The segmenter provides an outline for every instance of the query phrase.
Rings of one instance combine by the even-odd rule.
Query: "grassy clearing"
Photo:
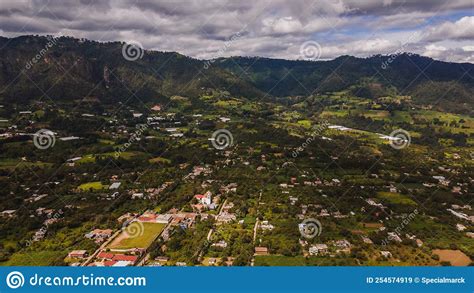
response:
[[[356,259],[345,258],[341,258],[317,257],[312,257],[306,258],[303,256],[294,256],[272,255],[266,256],[255,256],[255,266],[317,266],[340,265],[357,265]]]
[[[0,263],[0,266],[45,266],[52,265],[54,261],[61,259],[66,255],[66,251],[32,251],[30,252],[26,252],[16,253],[12,255],[8,261]]]
[[[310,128],[311,126],[311,121],[309,120],[299,120],[297,123],[297,124],[302,126],[306,128]]]
[[[380,110],[370,110],[368,111],[364,111],[362,115],[367,118],[370,118],[376,120],[388,120],[389,118],[389,113],[388,111]]]
[[[142,248],[148,248],[156,237],[162,232],[166,225],[159,223],[144,223],[134,222],[127,227],[125,231],[120,234],[109,246],[108,248],[113,249],[119,249]]]
[[[101,190],[107,188],[107,185],[102,184],[100,181],[96,181],[94,182],[90,182],[82,184],[79,187],[78,185],[78,189],[82,191],[97,190]]]
[[[152,163],[157,163],[157,164],[161,163],[166,164],[170,164],[171,162],[171,160],[161,157],[157,157],[155,158],[149,159],[149,162]]]
[[[397,193],[389,192],[378,192],[377,195],[380,198],[389,202],[393,204],[412,205],[417,205],[417,203],[408,197],[408,196]]]
[[[439,256],[441,262],[442,261],[446,261],[451,263],[451,265],[456,266],[467,266],[471,263],[471,259],[465,254],[462,251],[458,250],[445,250],[435,249],[437,250],[433,250],[433,253]]]
[[[339,117],[344,117],[348,116],[349,112],[348,110],[335,110],[333,111],[323,111],[320,116],[322,118]]]
[[[109,158],[118,158],[116,157],[118,154],[118,157],[124,159],[128,160],[137,155],[139,153],[135,152],[117,152],[119,153],[113,152],[106,152],[108,153],[95,154],[91,154],[83,155],[81,159],[76,162],[79,163],[93,163],[95,162],[97,158],[104,158],[102,159]]]

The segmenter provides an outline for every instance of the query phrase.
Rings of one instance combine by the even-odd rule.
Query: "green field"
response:
[[[0,266],[45,266],[52,265],[54,261],[60,260],[66,255],[65,251],[33,251],[27,252],[17,253],[13,254],[8,261],[0,263]]]
[[[119,153],[114,152],[110,152],[98,154],[89,154],[82,156],[83,157],[76,162],[79,163],[93,163],[95,162],[97,158],[114,158],[118,155],[119,158],[125,159],[127,160],[138,154],[135,152],[129,152],[123,151],[125,152],[117,152]]]
[[[94,182],[90,182],[82,184],[79,186],[78,187],[79,190],[84,191],[88,191],[92,189],[93,190],[101,190],[107,188],[107,185],[102,184],[100,181],[96,181]]]
[[[170,164],[171,162],[171,160],[161,157],[157,157],[155,158],[149,159],[149,162],[152,163],[157,163]]]
[[[324,257],[315,257],[317,256],[306,258],[303,256],[295,256],[273,255],[268,255],[266,256],[255,256],[255,266],[317,266],[324,265],[322,266],[335,265],[351,265],[353,266],[357,264],[355,259],[343,258],[331,258],[323,256]]]
[[[159,223],[149,223],[133,222],[107,247],[113,249],[119,249],[142,248],[148,248],[154,240],[162,231],[166,225]]]
[[[397,193],[389,192],[378,192],[377,195],[380,198],[389,202],[393,204],[414,205],[417,205],[417,203],[408,197],[408,196]]]

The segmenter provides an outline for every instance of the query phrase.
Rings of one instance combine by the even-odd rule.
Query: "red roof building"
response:
[[[138,257],[136,256],[120,254],[116,254],[113,258],[114,261],[129,261],[133,263],[135,263],[137,261]]]
[[[110,253],[104,252],[103,251],[101,252],[97,255],[97,258],[102,259],[112,260],[114,258],[114,254],[112,253]]]
[[[105,267],[109,267],[114,265],[117,261],[109,260],[108,261],[104,261],[104,263],[103,263]]]

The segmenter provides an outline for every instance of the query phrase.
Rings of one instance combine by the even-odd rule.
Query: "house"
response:
[[[112,260],[114,256],[114,254],[112,253],[110,253],[102,251],[98,253],[96,257],[97,259],[108,260]]]
[[[309,249],[309,254],[312,255],[323,255],[328,253],[328,246],[325,244],[313,244],[315,245],[311,245]]]
[[[294,204],[298,201],[298,197],[289,196],[291,197],[289,197],[290,203],[292,205],[296,205]]]
[[[133,193],[132,195],[132,199],[138,199],[136,198],[140,199],[144,198],[144,193]]]
[[[226,248],[228,244],[227,243],[225,240],[221,240],[215,243],[211,244],[211,247],[224,248]]]
[[[208,263],[210,265],[216,265],[217,263],[217,259],[215,258],[209,258]]]
[[[0,211],[0,216],[3,217],[10,217],[10,218],[14,216],[16,211],[17,210],[5,210],[1,212]]]
[[[64,141],[69,141],[78,140],[82,138],[75,136],[66,136],[68,137],[63,137],[59,138],[59,140]]]
[[[347,240],[345,239],[341,239],[343,240],[339,240],[335,241],[334,245],[339,249],[338,252],[350,252],[351,247],[351,243]]]
[[[268,230],[270,231],[274,229],[274,226],[268,223],[270,222],[267,221],[262,221],[260,224],[260,228],[263,230]]]
[[[373,244],[373,241],[369,238],[365,236],[361,236],[364,243],[367,244]]]
[[[255,255],[268,255],[269,253],[268,248],[266,247],[255,247]]]
[[[155,105],[150,109],[153,111],[161,111],[162,109],[161,105],[157,104]]]
[[[87,250],[72,250],[68,255],[69,258],[78,258],[82,259],[87,257],[88,253],[87,254]]]
[[[114,261],[118,261],[116,262],[124,261],[132,263],[130,264],[135,264],[138,259],[138,256],[132,255],[119,254],[115,254],[112,259]]]
[[[219,223],[229,223],[236,220],[236,218],[235,214],[226,212],[222,212],[222,213],[218,215],[216,221]]]
[[[47,232],[47,229],[44,227],[35,232],[35,233],[33,237],[33,241],[38,241],[44,238]]]
[[[114,232],[110,229],[103,229],[105,230],[99,229],[94,229],[94,230],[86,234],[85,233],[85,237],[91,239],[95,239],[97,243],[98,242],[101,242],[110,237],[113,233]]]
[[[416,239],[415,241],[418,247],[421,247],[423,245],[423,241],[419,239]]]
[[[165,256],[159,256],[155,258],[155,262],[156,261],[163,265],[167,263],[169,260],[169,258]]]
[[[391,252],[387,251],[380,251],[381,255],[386,258],[388,258],[392,257],[392,256]]]
[[[122,182],[116,182],[112,183],[109,187],[109,190],[118,189],[120,187],[121,183]]]
[[[156,223],[168,224],[172,219],[172,215],[170,214],[158,214],[156,218]]]
[[[447,211],[451,212],[453,215],[461,219],[474,222],[473,218],[471,219],[467,214],[460,212],[455,211],[452,209],[447,209]]]
[[[111,266],[114,267],[121,267],[132,266],[133,264],[132,262],[128,261],[113,261],[111,262],[116,262]]]
[[[467,227],[463,225],[458,223],[457,225],[456,223],[456,229],[461,232],[467,229]]]
[[[203,195],[199,194],[195,195],[195,197],[201,204],[206,205],[210,205],[212,202],[212,193],[209,191],[208,191]]]
[[[195,213],[179,213],[175,214],[172,214],[172,218],[171,225],[175,226],[179,226],[178,225],[183,229],[185,229],[192,226],[194,223],[196,219],[197,214]]]
[[[329,212],[325,209],[321,209],[319,216],[322,217],[326,217],[330,216]]]
[[[395,241],[401,243],[402,241],[402,239],[394,232],[390,232],[386,233],[388,234],[388,240]]]

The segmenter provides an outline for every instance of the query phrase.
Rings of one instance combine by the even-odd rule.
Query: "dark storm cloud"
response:
[[[316,41],[322,46],[321,58],[332,58],[342,54],[362,56],[380,53],[388,53],[401,48],[409,48],[415,52],[445,58],[448,51],[460,61],[472,60],[472,51],[464,49],[473,38],[472,20],[473,0],[438,1],[404,0],[369,0],[365,1],[345,0],[295,0],[291,1],[277,0],[243,1],[220,0],[156,1],[125,1],[87,0],[75,1],[39,0],[21,1],[2,1],[0,8],[0,34],[10,37],[27,34],[60,34],[106,41],[138,41],[147,49],[176,51],[199,58],[212,58],[217,56],[246,55],[299,59],[301,45],[308,41]],[[239,37],[228,46],[228,40],[237,33]],[[420,36],[416,39],[412,38],[413,33]]]

